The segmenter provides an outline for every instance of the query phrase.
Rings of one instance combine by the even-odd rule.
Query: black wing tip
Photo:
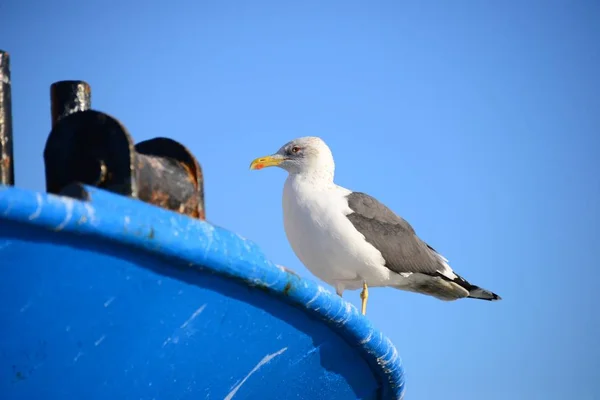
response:
[[[490,291],[481,288],[476,286],[472,286],[467,297],[470,298],[489,301],[499,301],[503,299],[498,295]]]
[[[500,296],[488,290],[482,288],[478,286],[471,284],[463,278],[461,276],[457,275],[455,279],[451,279],[442,274],[438,272],[437,276],[459,285],[465,289],[469,292],[468,298],[490,301],[498,301],[503,299]]]

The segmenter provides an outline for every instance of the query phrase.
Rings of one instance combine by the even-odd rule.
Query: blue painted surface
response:
[[[0,398],[5,399],[64,399],[69,398],[112,399],[247,399],[396,399],[404,394],[403,368],[395,346],[350,304],[312,282],[302,279],[271,264],[255,244],[225,229],[90,187],[91,201],[86,202],[14,188],[0,188],[0,299]]]

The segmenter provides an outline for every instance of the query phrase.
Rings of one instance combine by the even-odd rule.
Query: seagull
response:
[[[295,139],[285,144],[274,154],[257,158],[250,165],[250,170],[259,170],[268,167],[277,166],[289,172],[284,184],[282,204],[284,228],[289,244],[298,258],[312,274],[335,288],[337,295],[342,296],[344,291],[362,289],[360,296],[362,303],[361,312],[365,316],[368,297],[368,287],[391,287],[401,290],[427,295],[445,301],[469,298],[493,301],[502,299],[497,294],[472,284],[453,271],[446,258],[418,237],[411,225],[375,198],[365,193],[352,191],[334,183],[335,164],[331,150],[320,137],[309,136]]]

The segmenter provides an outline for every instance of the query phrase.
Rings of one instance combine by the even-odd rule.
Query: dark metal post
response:
[[[124,126],[109,114],[89,109],[60,118],[53,127],[47,140],[44,155],[46,178],[46,188],[49,193],[68,195],[72,197],[82,198],[86,191],[72,185],[76,183],[94,186],[130,197],[198,219],[205,219],[204,198],[204,183],[201,166],[191,152],[180,143],[171,139],[160,137],[141,142],[134,146],[133,140]]]
[[[7,185],[14,185],[13,146],[12,117],[11,90],[11,81],[9,55],[7,52],[0,50],[0,184]]]
[[[91,90],[89,85],[83,81],[59,81],[51,84],[51,104],[52,124],[53,128],[57,122],[64,117],[76,112],[87,110],[91,108]]]

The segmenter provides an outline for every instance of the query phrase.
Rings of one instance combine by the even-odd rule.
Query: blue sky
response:
[[[589,1],[403,1],[375,2],[339,1],[163,2],[38,1],[35,5],[16,0],[0,4],[0,48],[11,52],[17,186],[44,190],[42,149],[50,129],[49,84],[62,79],[84,79],[92,85],[93,107],[121,119],[136,141],[167,135],[189,146],[204,168],[208,220],[256,241],[272,260],[314,280],[294,255],[284,236],[280,198],[285,174],[282,170],[248,171],[249,162],[298,136],[319,135],[330,145],[337,163],[336,183],[374,195],[402,216],[466,278],[503,296],[501,303],[466,300],[449,303],[391,289],[371,289],[368,317],[394,341],[405,363],[409,399],[599,399],[600,319],[596,306],[599,280],[597,253],[600,246],[600,74],[600,3]],[[359,292],[346,292],[344,298],[359,306]]]

